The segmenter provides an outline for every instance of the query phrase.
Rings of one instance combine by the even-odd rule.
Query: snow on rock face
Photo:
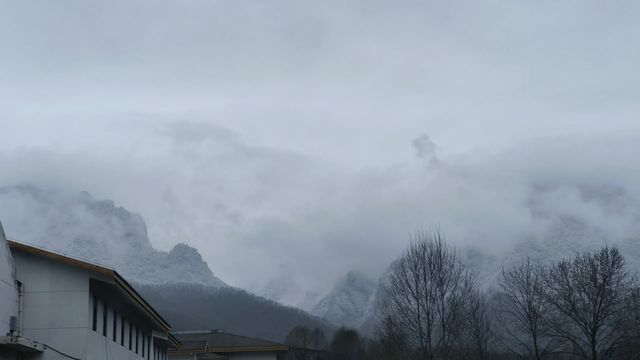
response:
[[[173,247],[163,260],[163,263],[173,276],[182,279],[193,279],[188,283],[199,283],[216,286],[228,286],[223,281],[214,276],[212,272],[202,258],[201,254],[194,248],[181,242]],[[194,267],[194,264],[199,265]]]
[[[329,294],[322,299],[317,304],[312,311],[314,315],[326,318],[336,324],[351,327],[359,327],[369,306],[377,287],[376,283],[358,272],[351,271],[344,277],[339,280]]]
[[[295,281],[292,276],[281,276],[272,280],[263,287],[257,294],[262,297],[278,302],[290,305],[294,304],[300,292],[298,284]]]
[[[294,277],[291,273],[286,273],[278,276],[270,281],[263,287],[256,292],[257,295],[276,302],[289,306],[295,307],[305,311],[310,311],[317,302],[319,297],[318,292],[306,291]]]
[[[45,190],[30,186],[12,186],[0,188],[0,218],[4,222],[7,235],[15,240],[39,246],[114,268],[130,281],[146,284],[193,283],[214,286],[226,286],[224,282],[215,277],[196,249],[184,244],[178,244],[169,253],[155,250],[149,241],[145,222],[141,216],[116,205],[110,200],[95,200],[88,192],[72,193],[57,190]]]
[[[495,290],[501,278],[501,269],[520,262],[527,258],[545,263],[553,263],[586,251],[593,251],[605,246],[617,246],[625,258],[629,271],[640,275],[640,200],[616,186],[598,186],[540,186],[532,191],[528,200],[528,204],[534,226],[521,237],[516,239],[504,249],[494,249],[490,246],[464,247],[457,249],[464,262],[476,277],[480,288],[490,291]],[[359,330],[365,334],[372,334],[377,324],[376,314],[382,297],[389,270],[380,277],[378,290],[365,313]]]

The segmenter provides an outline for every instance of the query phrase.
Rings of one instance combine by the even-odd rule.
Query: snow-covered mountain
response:
[[[177,244],[168,252],[155,250],[149,241],[145,224],[141,216],[116,205],[111,200],[97,200],[85,192],[80,193],[57,190],[45,190],[31,186],[0,187],[0,215],[8,237],[23,242],[43,247],[69,255],[112,267],[133,283],[145,297],[176,329],[187,330],[210,328],[220,328],[281,342],[293,327],[301,324],[313,328],[318,327],[330,333],[334,327],[331,323],[294,308],[284,306],[227,285],[213,274],[196,249],[184,244]]]
[[[339,279],[332,290],[313,307],[312,314],[329,320],[336,324],[355,328],[360,327],[367,309],[376,290],[377,284],[361,273],[355,271],[351,271],[342,278]]]
[[[139,284],[156,284],[189,283],[218,287],[227,285],[215,276],[197,250],[185,244],[178,244],[168,252],[160,251],[153,248],[148,238],[146,224],[141,216],[116,205],[111,200],[97,200],[86,192],[75,193],[58,190],[45,190],[31,186],[11,186],[0,188],[0,218],[3,222],[8,237],[23,242],[35,245],[115,268],[126,278]]]
[[[604,246],[615,246],[620,249],[631,272],[640,274],[640,201],[622,189],[611,186],[550,186],[534,187],[529,197],[527,205],[530,210],[532,227],[502,248],[495,248],[488,246],[469,246],[457,248],[463,260],[477,278],[479,286],[490,291],[495,288],[500,278],[501,267],[519,262],[528,257],[535,261],[554,262],[570,257],[582,252],[595,250]],[[375,330],[377,309],[383,296],[384,287],[389,270],[380,276],[377,289],[362,312],[363,317],[360,321],[352,320],[354,324],[359,324],[361,332],[371,335]]]
[[[320,298],[320,294],[318,291],[306,290],[301,280],[296,277],[296,271],[285,264],[282,264],[279,269],[278,274],[263,286],[253,289],[254,293],[265,298],[285,305],[295,307],[305,311],[310,312],[317,303]]]

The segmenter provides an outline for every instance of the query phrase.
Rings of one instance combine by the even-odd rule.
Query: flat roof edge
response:
[[[170,333],[171,327],[167,321],[136,291],[134,287],[129,284],[116,270],[105,266],[96,264],[49,250],[30,245],[13,240],[6,240],[11,251],[20,251],[37,256],[46,258],[106,276],[112,279],[118,287],[119,287],[132,299],[137,303],[156,321],[160,324],[169,335],[172,341],[179,347],[182,344]]]

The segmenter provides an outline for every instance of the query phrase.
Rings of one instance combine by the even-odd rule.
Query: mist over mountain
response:
[[[491,165],[481,169],[480,164],[473,165],[441,161],[432,156],[426,163],[428,171],[416,174],[425,177],[438,188],[444,187],[450,194],[452,182],[467,196],[465,201],[455,200],[468,206],[464,209],[441,207],[442,212],[451,219],[462,218],[444,225],[442,230],[477,276],[483,288],[491,289],[498,280],[501,266],[528,257],[550,261],[572,256],[576,253],[606,245],[619,246],[632,269],[640,270],[640,203],[630,177],[613,180],[595,178],[589,181],[578,171],[569,172],[562,170],[544,175],[525,173],[527,179],[498,190]],[[184,244],[175,245],[169,252],[155,250],[149,241],[145,223],[141,216],[116,205],[110,200],[97,200],[87,193],[53,190],[24,185],[0,188],[0,217],[10,238],[44,247],[114,267],[133,283],[160,286],[185,283],[215,288],[226,285],[213,274],[196,249]],[[380,286],[353,274],[341,277],[329,291],[323,291],[320,283],[304,281],[292,267],[281,266],[277,276],[263,285],[258,295],[312,312],[336,324],[360,328],[365,334],[374,334],[376,322],[376,311],[381,295]],[[523,158],[511,156],[502,160],[501,165],[514,169],[516,161]],[[488,204],[487,199],[493,199],[494,214],[481,213],[480,209]],[[465,213],[482,215],[481,219],[469,218],[462,228],[452,225],[461,224]],[[591,161],[577,165],[577,169],[590,174]],[[423,189],[423,199],[438,199],[437,193]],[[419,178],[415,173],[404,173],[410,185]],[[236,314],[245,310],[237,308]],[[409,237],[400,239],[406,243]],[[379,282],[384,283],[384,275]]]
[[[317,284],[305,284],[295,277],[296,273],[293,269],[286,266],[281,266],[276,276],[265,284],[262,288],[257,290],[256,294],[268,299],[304,310],[311,312],[313,308],[321,298],[321,294],[318,290]]]
[[[640,1],[434,1],[328,0],[104,1],[69,0],[62,2],[0,1],[0,136],[0,217],[9,238],[113,267],[139,289],[180,330],[217,328],[278,341],[294,326],[320,327],[330,333],[334,326],[352,327],[374,336],[392,265],[419,232],[439,230],[476,278],[480,292],[489,297],[499,283],[502,268],[529,258],[549,263],[604,246],[617,246],[631,272],[640,272],[640,70],[640,20]],[[431,344],[427,347],[458,355],[453,346]]]
[[[146,224],[141,216],[126,209],[115,205],[113,201],[96,199],[86,192],[69,192],[58,190],[47,190],[27,185],[21,186],[9,186],[0,188],[0,215],[9,238],[64,253],[71,256],[106,265],[115,269],[130,281],[141,284],[189,283],[216,287],[227,286],[224,282],[215,276],[197,250],[183,243],[176,244],[168,253],[154,249],[148,238]]]
[[[376,290],[376,283],[357,271],[349,271],[343,278],[339,279],[334,288],[313,307],[312,313],[316,315],[327,319],[336,324],[357,328],[361,326],[365,313],[370,301]]]
[[[480,247],[473,244],[453,245],[457,250],[461,258],[476,278],[481,288],[491,292],[498,286],[502,267],[517,263],[527,258],[545,263],[551,263],[606,246],[615,246],[621,250],[630,271],[640,275],[640,204],[634,196],[620,187],[605,185],[595,186],[578,185],[570,187],[562,186],[537,187],[531,192],[527,202],[532,217],[540,226],[506,244],[502,249]],[[362,316],[351,318],[345,314],[335,317],[326,313],[314,312],[320,314],[340,325],[349,325],[357,327],[365,334],[373,335],[376,329],[378,309],[384,295],[384,289],[390,269],[387,269],[380,277],[368,301],[358,301],[356,308],[350,310],[347,314]],[[352,286],[342,280],[337,283],[332,293],[339,289],[345,294],[357,290],[358,286]]]
[[[86,192],[69,192],[60,190],[44,189],[28,185],[0,187],[0,216],[10,238],[63,253],[67,255],[113,267],[135,286],[170,322],[176,330],[193,330],[222,329],[241,334],[279,341],[283,341],[287,333],[296,325],[319,327],[330,333],[335,325],[301,311],[229,286],[214,275],[197,250],[183,243],[176,244],[168,253],[154,249],[149,240],[144,220],[141,216],[115,204],[109,200],[97,200]]]
[[[26,183],[87,191],[143,214],[152,243],[167,253],[153,258],[172,263],[168,251],[179,241],[189,242],[227,283],[306,309],[329,292],[338,279],[354,267],[375,279],[404,248],[413,230],[439,225],[456,247],[473,249],[479,267],[492,267],[486,256],[502,259],[542,247],[537,241],[559,214],[591,232],[627,239],[638,233],[636,203],[640,193],[637,155],[640,151],[639,53],[634,40],[640,33],[638,2],[550,1],[435,2],[410,0],[401,6],[391,1],[268,2],[262,1],[107,1],[95,7],[75,0],[68,4],[7,1],[1,5],[3,51],[0,114],[3,139],[0,155],[0,185]],[[73,246],[78,254],[109,262],[118,256],[82,237]],[[607,211],[588,195],[588,189],[605,188],[621,211]],[[7,225],[10,236],[30,242],[29,228],[18,219]],[[154,274],[124,267],[124,271],[155,283]],[[203,266],[192,281],[211,282]],[[281,274],[282,266],[295,275],[292,282]],[[24,209],[2,209],[4,218]],[[141,13],[154,21],[140,21]]]

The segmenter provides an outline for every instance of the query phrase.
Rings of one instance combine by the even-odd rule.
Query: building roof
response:
[[[18,242],[14,240],[6,240],[12,252],[18,251],[45,258],[105,276],[114,281],[115,285],[119,288],[135,303],[154,320],[167,332],[170,342],[176,347],[180,347],[181,343],[170,333],[171,327],[153,307],[115,270],[108,267],[72,257],[63,254]]]
[[[174,353],[219,353],[244,352],[284,351],[290,348],[284,344],[233,334],[223,332],[223,331],[214,330],[209,331],[175,332],[174,335],[183,345],[182,349],[171,351]]]
[[[20,352],[28,352],[33,353],[37,352],[40,353],[45,350],[45,345],[32,341],[27,338],[22,337],[18,336],[0,336],[0,348],[8,349]]]
[[[224,355],[213,353],[201,353],[196,356],[197,360],[228,360],[228,357]]]

